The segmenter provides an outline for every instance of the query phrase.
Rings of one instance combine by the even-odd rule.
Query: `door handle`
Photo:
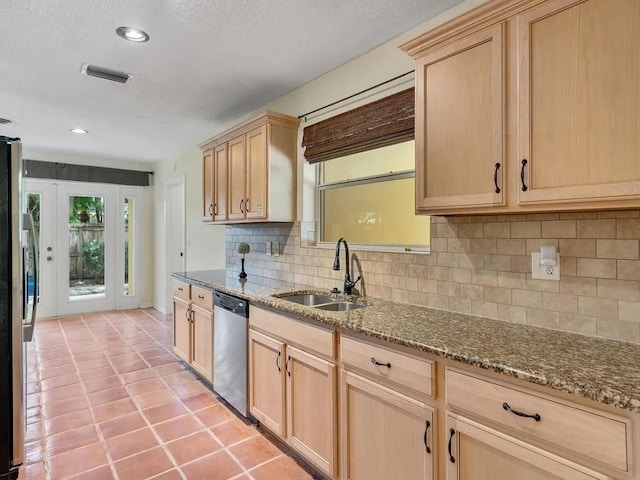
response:
[[[426,420],[425,423],[424,437],[423,437],[426,453],[429,454],[431,453],[431,450],[428,444],[428,429],[429,429],[431,425],[430,421]]]

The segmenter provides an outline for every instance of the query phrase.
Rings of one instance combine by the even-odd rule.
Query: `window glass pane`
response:
[[[333,242],[344,236],[351,243],[387,245],[406,245],[425,246],[429,244],[430,234],[429,216],[415,215],[415,178],[404,178],[358,185],[348,185],[324,190],[321,194],[323,227],[321,241]]]
[[[415,141],[409,141],[385,147],[327,161],[322,163],[323,175],[322,183],[332,183],[352,179],[385,174],[392,172],[413,171],[415,167]]]
[[[37,193],[27,193],[27,212],[31,214],[33,222],[36,241],[38,244],[38,251],[42,251],[40,243],[40,221],[41,199],[41,195]],[[29,296],[33,296],[35,290],[35,286],[33,280],[33,276],[29,276],[28,280],[29,282],[27,287]],[[41,276],[39,276],[38,285],[38,292],[42,292],[41,285]],[[38,264],[37,269],[41,268]],[[30,260],[35,261],[32,257]],[[31,258],[31,252],[29,254]]]
[[[131,296],[135,295],[134,287],[135,283],[134,280],[135,276],[134,265],[135,239],[135,198],[124,198],[124,205],[123,215],[124,227],[124,296]]]

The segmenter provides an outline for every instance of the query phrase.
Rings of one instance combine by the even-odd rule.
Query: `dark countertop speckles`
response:
[[[575,394],[623,409],[640,413],[640,345],[540,328],[371,298],[357,298],[358,303],[367,303],[369,307],[345,312],[327,312],[289,302],[275,297],[291,292],[318,291],[308,287],[251,275],[243,285],[235,275],[227,275],[225,270],[176,273],[174,277],[205,287],[240,296],[252,302],[352,331],[421,350],[425,352],[497,372],[557,390]]]

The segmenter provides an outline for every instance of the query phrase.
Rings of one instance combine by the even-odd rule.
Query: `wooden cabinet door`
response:
[[[193,336],[192,349],[192,367],[208,380],[213,382],[213,324],[214,318],[212,312],[192,304],[191,308],[192,312]]]
[[[225,143],[214,148],[212,156],[213,160],[213,180],[214,184],[213,193],[213,215],[214,221],[223,221],[227,219],[227,205],[228,201],[227,196],[227,184],[228,180],[227,175],[228,169],[227,148],[227,144]]]
[[[433,441],[435,438],[434,411],[423,403],[347,371],[342,370],[341,378],[341,480],[386,480],[398,478],[405,480],[420,480],[433,479],[434,455],[436,451]],[[498,476],[494,478],[508,478]]]
[[[214,184],[215,180],[214,175],[214,169],[213,150],[208,150],[203,153],[203,171],[202,175],[203,187],[202,215],[203,221],[209,222],[213,221],[214,209]]]
[[[246,189],[247,197],[245,201],[246,218],[257,219],[267,219],[268,207],[267,203],[268,173],[267,126],[265,125],[247,133],[247,150]]]
[[[174,352],[183,360],[189,363],[191,360],[190,351],[191,353],[191,312],[189,302],[186,302],[176,297],[173,297],[174,309]]]
[[[517,16],[518,52],[518,149],[517,168],[522,171],[518,194],[519,204],[583,202],[640,198],[640,143],[638,137],[640,130],[640,3],[636,0],[550,0]]]
[[[229,190],[228,196],[227,215],[229,220],[241,220],[245,218],[245,204],[246,198],[245,194],[246,174],[246,165],[245,134],[228,141],[228,183],[227,187]]]
[[[285,436],[285,348],[283,343],[255,331],[249,330],[249,410],[251,414],[273,432],[283,437]]]
[[[503,24],[499,24],[457,41],[417,59],[416,68],[416,209],[428,213],[445,212],[452,209],[505,205],[505,152],[504,128],[505,108]]]
[[[565,460],[558,456],[489,428],[483,425],[465,418],[448,414],[447,418],[446,433],[447,444],[446,465],[446,480],[486,480],[507,479],[530,480],[589,480],[606,478],[604,476],[572,462]]]
[[[337,431],[336,366],[315,356],[304,352],[293,347],[287,346],[287,360],[285,365],[287,376],[286,384],[287,396],[287,440],[291,446],[304,456],[319,469],[331,477],[335,479],[337,463]]]

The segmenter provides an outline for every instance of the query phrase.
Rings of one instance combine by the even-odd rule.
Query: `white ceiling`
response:
[[[0,117],[14,122],[0,127],[0,135],[19,136],[28,147],[143,161],[157,161],[215,132],[217,125],[232,121],[385,42],[454,5],[462,0],[1,0],[0,5]],[[136,75],[130,83],[123,85],[79,74],[83,62]],[[115,35],[118,26],[136,26],[150,33],[150,41],[143,44],[128,43]],[[68,131],[75,126],[90,130],[88,135],[74,135]]]

